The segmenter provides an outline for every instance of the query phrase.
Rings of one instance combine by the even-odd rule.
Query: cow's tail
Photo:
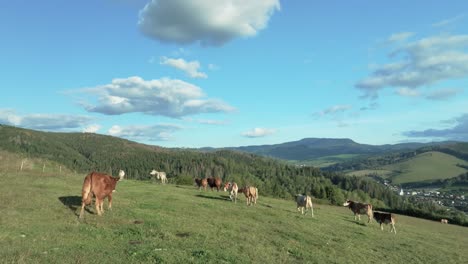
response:
[[[372,221],[373,217],[373,209],[372,204],[368,204],[368,211],[367,209],[368,213],[368,219],[369,217],[368,222],[369,223]]]
[[[86,176],[83,184],[82,193],[82,202],[87,205],[91,204],[92,198],[92,178],[94,171]]]

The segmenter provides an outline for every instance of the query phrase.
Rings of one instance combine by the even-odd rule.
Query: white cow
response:
[[[224,191],[229,191],[230,193],[230,199],[236,203],[238,191],[238,186],[235,182],[231,183],[232,182],[227,182],[224,187]]]
[[[314,217],[313,206],[312,201],[310,196],[298,194],[297,196],[296,194],[297,210],[300,211],[304,216],[304,207],[305,209],[305,213],[307,213],[307,209],[309,209],[310,207],[311,211],[312,217]]]
[[[155,176],[156,174],[156,178],[161,181],[162,184],[165,184],[167,181],[166,173],[164,172],[159,172],[153,169],[150,173],[150,175]]]

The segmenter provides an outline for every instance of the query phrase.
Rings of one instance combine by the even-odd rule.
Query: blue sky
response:
[[[63,132],[92,132],[120,137],[144,143],[168,147],[216,147],[273,144],[310,137],[350,138],[360,143],[379,144],[453,139],[468,141],[468,26],[468,1],[452,1],[448,4],[440,1],[344,1],[268,0],[176,0],[28,1],[5,1],[0,4],[0,74],[1,78],[0,123],[39,130]]]

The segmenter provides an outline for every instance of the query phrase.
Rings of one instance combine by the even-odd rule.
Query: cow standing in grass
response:
[[[159,172],[153,169],[150,173],[150,175],[155,176],[159,180],[161,180],[161,183],[164,184],[167,182],[167,177],[165,172]]]
[[[220,177],[214,177],[216,178],[210,177],[208,177],[207,180],[208,185],[213,191],[213,188],[216,188],[219,193],[219,191],[222,185],[222,181]]]
[[[201,188],[204,188],[205,192],[208,184],[208,183],[206,178],[200,179],[201,178],[197,178],[196,177],[195,182],[199,190],[201,190]]]
[[[383,224],[389,224],[391,225],[391,229],[390,232],[392,232],[393,231],[396,235],[395,222],[395,217],[393,214],[384,212],[380,212],[374,211],[373,213],[373,217],[380,225],[382,231],[383,229]]]
[[[82,205],[79,218],[82,218],[84,214],[84,210],[85,206],[91,204],[93,195],[96,199],[95,203],[97,215],[101,216],[104,211],[103,208],[103,202],[106,197],[108,198],[108,209],[110,210],[112,206],[112,194],[115,190],[117,182],[123,179],[125,174],[123,170],[120,170],[119,177],[114,177],[107,175],[103,173],[93,172],[87,175],[85,178],[82,189]]]
[[[313,206],[311,197],[307,195],[303,195],[299,194],[295,196],[297,197],[296,198],[297,210],[302,212],[301,213],[304,215],[304,208],[305,210],[305,214],[307,214],[307,210],[310,209],[312,217],[314,217]]]
[[[230,195],[230,199],[236,203],[237,199],[237,195],[239,190],[238,187],[238,186],[235,182],[231,183],[232,182],[227,182],[224,187],[224,191],[229,191]]]
[[[371,221],[372,217],[372,205],[370,204],[366,204],[349,200],[348,200],[342,205],[349,208],[354,214],[354,218],[356,221],[356,217],[360,220],[360,215],[362,214],[366,214],[368,217],[368,223]]]
[[[258,198],[259,193],[257,188],[252,186],[247,186],[240,189],[239,188],[239,192],[245,193],[244,194],[247,199],[246,203],[248,204],[246,205],[252,205],[252,201],[255,205]]]

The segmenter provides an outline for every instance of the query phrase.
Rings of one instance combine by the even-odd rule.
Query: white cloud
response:
[[[201,119],[196,121],[201,124],[212,125],[224,125],[228,123],[226,121],[218,120],[213,120]]]
[[[94,97],[98,96],[98,100],[95,104],[89,103],[82,103],[88,112],[96,112],[108,115],[119,115],[127,113],[141,113],[158,116],[165,116],[175,118],[202,113],[230,112],[235,109],[219,99],[205,98],[203,91],[197,86],[180,80],[165,78],[154,80],[145,80],[137,76],[123,79],[113,79],[111,83],[81,90],[84,93],[90,94]]]
[[[192,61],[188,62],[181,58],[177,59],[172,58],[162,57],[160,63],[163,65],[167,65],[178,69],[183,71],[189,76],[193,78],[207,78],[207,74],[199,71],[200,67],[200,63],[197,61]]]
[[[214,64],[208,64],[208,69],[212,71],[215,71],[220,69],[220,67],[218,65]]]
[[[39,114],[19,115],[15,113],[15,111],[7,109],[0,109],[0,122],[9,125],[32,129],[44,130],[49,131],[59,131],[73,129],[77,129],[82,127],[86,125],[93,120],[93,118],[86,116],[69,115],[59,114]]]
[[[415,34],[412,32],[400,32],[402,33],[397,33],[393,34],[389,37],[387,41],[392,43],[395,42],[400,42],[405,41],[409,38]]]
[[[332,115],[338,113],[344,112],[351,109],[353,107],[350,105],[334,105],[322,111],[318,112],[318,115],[323,116],[328,115]]]
[[[453,24],[458,21],[464,18],[465,16],[465,14],[461,14],[451,18],[443,20],[437,22],[432,24],[432,26],[437,27],[442,27],[447,26]]]
[[[87,126],[83,129],[83,133],[95,133],[102,127],[99,125],[95,124]]]
[[[455,124],[452,128],[442,129],[428,129],[421,131],[411,131],[403,132],[403,135],[408,137],[425,138],[438,139],[451,140],[455,140],[468,141],[468,114],[463,114],[454,120]],[[449,120],[451,123],[453,120]],[[449,121],[445,121],[446,124]]]
[[[390,58],[401,58],[400,61],[390,63],[383,65],[376,70],[369,76],[359,81],[355,86],[364,92],[364,97],[377,98],[379,90],[387,87],[415,89],[442,81],[447,80],[468,77],[468,54],[466,50],[468,47],[468,35],[449,35],[445,36],[440,36],[430,37],[402,45],[395,51],[390,54]]]
[[[377,102],[373,102],[371,103],[367,106],[364,106],[359,109],[362,111],[374,110],[376,109],[380,106],[379,105]]]
[[[199,42],[203,45],[214,45],[218,46],[238,37],[248,37],[253,36],[266,27],[270,18],[275,11],[280,9],[280,5],[279,0],[218,0],[214,1],[210,0],[152,0],[140,11],[138,24],[141,31],[147,36],[163,42],[171,42],[181,44],[187,44]]]
[[[275,133],[276,131],[275,129],[261,128],[254,128],[254,129],[242,133],[241,135],[247,137],[251,138],[262,137]]]
[[[400,88],[396,90],[396,94],[401,95],[399,96],[410,97],[419,97],[421,95],[419,91],[415,89],[412,89],[404,87],[405,88]]]
[[[115,125],[111,127],[108,131],[109,134],[113,136],[125,138],[136,141],[170,141],[173,137],[173,133],[183,128],[179,126],[171,124],[157,124],[159,125],[147,126],[123,126]]]
[[[427,95],[426,96],[427,99],[432,100],[446,100],[453,97],[462,92],[462,90],[461,89],[449,88],[444,88],[442,89],[441,89],[433,91]]]

